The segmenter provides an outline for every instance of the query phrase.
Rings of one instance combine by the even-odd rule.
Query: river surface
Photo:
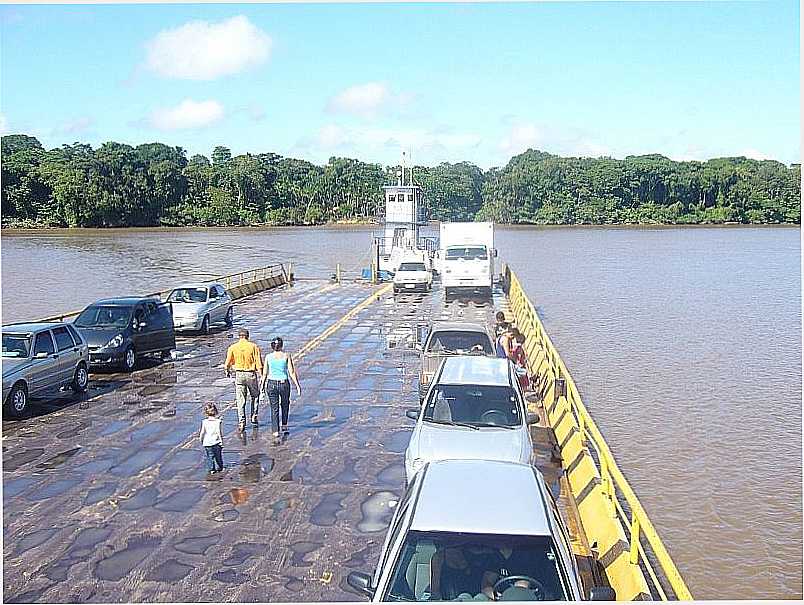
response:
[[[800,599],[802,595],[802,501],[801,280],[799,228],[497,228],[499,256],[516,270],[578,385],[585,402],[697,599]],[[20,321],[78,309],[100,297],[144,293],[168,288],[180,281],[205,278],[289,260],[297,277],[327,277],[339,261],[352,276],[369,264],[370,228],[331,228],[63,231],[2,233],[2,322]]]

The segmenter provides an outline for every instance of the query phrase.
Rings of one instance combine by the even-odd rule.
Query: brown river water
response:
[[[571,228],[497,227],[498,261],[509,262],[518,274],[577,383],[587,405],[696,598],[701,599],[802,599],[802,357],[800,228]],[[208,278],[277,262],[292,262],[296,277],[328,277],[338,261],[353,275],[370,263],[370,227],[330,228],[63,231],[2,233],[2,322],[9,323],[78,309],[98,298],[167,289],[179,281]]]

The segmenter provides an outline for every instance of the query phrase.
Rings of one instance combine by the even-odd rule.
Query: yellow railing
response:
[[[203,283],[207,283],[214,282],[223,284],[227,290],[260,280],[267,279],[274,277],[282,276],[287,284],[289,272],[283,264],[272,264],[266,266],[239,272],[210,279],[200,280]],[[73,311],[36,320],[36,322],[49,322],[62,321],[67,318],[79,315],[84,310]],[[173,288],[172,288],[144,295],[144,297],[158,297],[162,298],[169,294]]]
[[[574,437],[582,451],[571,459],[563,458],[564,466],[580,467],[576,459],[589,454],[589,445],[594,451],[598,468],[593,481],[587,482],[580,491],[588,496],[590,483],[598,484],[602,495],[600,502],[607,509],[603,515],[588,513],[587,517],[596,519],[616,519],[628,532],[626,547],[621,549],[622,559],[618,565],[607,571],[619,574],[634,572],[638,566],[645,570],[650,578],[653,593],[663,599],[692,600],[692,595],[640,502],[619,468],[609,447],[583,403],[576,385],[544,328],[534,308],[513,271],[506,265],[504,273],[509,292],[509,301],[519,329],[526,337],[525,344],[529,365],[548,411],[548,422],[562,425],[560,433],[564,444],[570,444]],[[633,581],[609,577],[610,582],[617,592],[618,599],[638,598]],[[572,418],[567,421],[565,413],[549,413],[562,407],[571,412]],[[654,568],[652,559],[659,563],[662,579]],[[630,516],[624,511],[623,501],[630,510]],[[618,591],[618,580],[623,588]],[[588,535],[590,528],[584,527]],[[581,509],[582,523],[584,515]]]

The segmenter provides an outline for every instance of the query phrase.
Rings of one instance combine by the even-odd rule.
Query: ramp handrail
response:
[[[518,324],[524,320],[534,328],[547,357],[559,370],[558,374],[565,382],[567,399],[582,434],[595,451],[600,469],[601,481],[623,525],[628,529],[630,545],[629,558],[632,564],[642,563],[648,571],[654,590],[662,600],[668,600],[667,594],[655,571],[642,542],[643,537],[650,547],[652,555],[658,563],[677,600],[693,600],[692,595],[639,500],[618,466],[610,449],[584,404],[570,373],[563,362],[514,272],[506,265],[504,269],[504,276],[512,308],[516,308],[523,317],[517,317]],[[620,498],[626,502],[631,512],[630,519],[620,502]]]
[[[224,284],[227,290],[260,279],[267,279],[281,275],[288,281],[288,272],[285,268],[284,264],[277,263],[261,267],[218,277],[200,280],[201,283],[207,283],[216,282]],[[67,318],[79,315],[84,310],[72,311],[35,320],[37,322],[49,322],[62,321]],[[171,288],[164,290],[143,295],[145,297],[162,297],[170,293],[175,288]],[[244,279],[251,276],[250,280]]]

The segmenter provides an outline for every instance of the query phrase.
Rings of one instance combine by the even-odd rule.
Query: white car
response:
[[[356,571],[348,574],[347,585],[376,602],[402,601],[531,600],[581,600],[585,594],[566,527],[540,472],[529,465],[485,460],[448,460],[428,463],[416,476],[397,506],[374,574]],[[615,600],[614,590],[607,587],[592,587],[587,596],[592,599]]]
[[[184,330],[199,331],[204,334],[208,334],[210,327],[213,323],[221,322],[230,327],[233,322],[233,314],[232,299],[222,284],[216,283],[199,283],[180,286],[172,290],[166,299],[171,305],[175,331]]]
[[[528,425],[539,421],[535,414],[528,414],[516,375],[515,367],[506,359],[477,356],[454,356],[445,358],[436,374],[421,408],[406,411],[406,416],[418,420],[405,454],[406,475],[408,482],[429,461],[449,459],[482,459],[515,462],[528,464],[533,462],[533,446]]]
[[[424,262],[419,260],[415,261],[402,262],[395,274],[393,280],[393,293],[414,291],[429,292],[432,287],[432,273],[427,268]]]

